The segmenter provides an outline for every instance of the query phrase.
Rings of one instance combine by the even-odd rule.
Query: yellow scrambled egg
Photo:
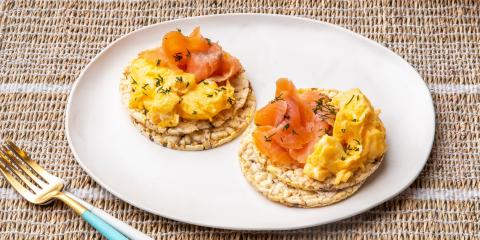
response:
[[[234,96],[234,89],[227,81],[227,85],[219,87],[215,82],[207,79],[198,84],[195,90],[187,93],[183,96],[183,101],[179,105],[179,113],[182,118],[195,120],[196,119],[207,119],[212,120],[212,117],[216,115],[221,111],[234,104],[233,94]]]
[[[234,100],[234,88],[228,83],[224,86],[219,86],[214,82],[207,79],[197,84],[194,75],[177,70],[157,66],[142,58],[136,58],[131,64],[126,72],[132,86],[129,104],[129,108],[140,110],[144,112],[149,120],[160,127],[172,127],[178,125],[180,117],[187,119],[211,119],[220,112],[231,107]]]
[[[335,184],[348,181],[355,171],[363,169],[370,162],[383,155],[386,150],[386,134],[384,126],[378,116],[379,112],[374,109],[370,102],[362,92],[358,89],[351,90],[342,92],[335,96],[330,103],[338,109],[337,115],[334,123],[332,136],[328,135],[324,135],[315,145],[314,150],[309,156],[303,170],[304,174],[317,180],[322,181],[331,176],[335,176]]]

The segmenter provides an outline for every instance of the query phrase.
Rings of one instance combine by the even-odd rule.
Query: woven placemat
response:
[[[67,181],[69,190],[155,238],[163,239],[310,239],[319,237],[348,239],[393,238],[436,238],[467,239],[480,238],[480,176],[480,3],[476,1],[381,1],[258,1],[254,0],[182,1],[18,1],[0,0],[0,136],[14,139],[32,153],[33,157],[49,170]],[[107,45],[119,37],[140,27],[176,18],[230,12],[272,13],[301,16],[337,24],[381,43],[402,56],[416,68],[430,88],[436,107],[436,138],[430,158],[418,179],[401,195],[365,213],[339,222],[317,227],[293,231],[271,232],[240,232],[198,227],[152,215],[122,202],[98,186],[77,164],[68,146],[64,132],[64,110],[71,85],[88,62]],[[21,199],[0,176],[0,239],[97,239],[101,236],[61,203],[45,207],[34,206]]]

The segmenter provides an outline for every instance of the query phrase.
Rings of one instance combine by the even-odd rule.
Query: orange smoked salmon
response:
[[[275,129],[271,126],[260,126],[256,128],[253,134],[253,139],[255,144],[261,153],[265,154],[275,165],[282,166],[289,166],[296,165],[296,160],[292,159],[287,150],[283,148],[271,140],[271,136],[275,133]]]
[[[278,79],[276,85],[276,90],[275,99],[258,111],[255,116],[255,123],[257,127],[253,135],[254,141],[259,151],[269,157],[273,163],[277,165],[302,166],[319,138],[331,130],[335,117],[335,110],[332,106],[328,105],[329,98],[315,90],[305,89],[298,91],[290,80],[286,79]]]
[[[200,28],[196,27],[189,36],[185,36],[179,31],[172,31],[167,33],[163,38],[162,46],[151,50],[143,51],[139,56],[145,59],[151,64],[161,67],[166,67],[173,70],[181,70],[195,75],[195,79],[197,83],[208,78],[216,82],[223,82],[238,74],[242,69],[240,62],[234,57],[222,50],[221,46],[217,43],[213,43],[208,39],[203,37],[200,32]]]
[[[196,78],[196,83],[208,78],[210,78],[217,82],[222,82],[238,74],[241,70],[240,62],[235,58],[223,50],[218,43],[213,43],[208,39],[203,37],[200,32],[200,28],[196,27],[189,36],[185,36],[179,31],[173,31],[169,32],[164,36],[162,45],[163,55],[158,58],[169,63],[166,65],[172,65],[172,63],[186,72],[194,74]]]
[[[255,120],[254,120],[256,125],[264,126],[266,125],[273,126],[277,126],[285,117],[285,116],[287,109],[287,105],[286,101],[275,101],[261,109],[255,114]]]

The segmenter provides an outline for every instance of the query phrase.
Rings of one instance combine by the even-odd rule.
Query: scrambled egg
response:
[[[183,101],[179,105],[180,115],[182,118],[195,120],[196,119],[207,119],[212,120],[212,117],[216,115],[221,111],[234,104],[233,94],[234,96],[234,88],[227,82],[226,86],[219,87],[215,82],[207,79],[198,84],[195,90],[187,93],[183,96]]]
[[[130,80],[131,92],[129,104],[129,108],[140,110],[144,112],[149,120],[160,127],[172,127],[178,125],[181,117],[187,119],[211,119],[221,111],[230,108],[234,101],[234,88],[227,82],[226,86],[219,86],[214,82],[207,79],[197,84],[195,80],[195,75],[178,70],[174,70],[153,64],[140,57],[133,60],[126,73]]]
[[[322,181],[331,176],[335,176],[335,184],[348,181],[355,171],[362,169],[371,161],[383,155],[386,150],[386,131],[381,121],[378,116],[379,112],[374,109],[369,101],[363,93],[358,89],[351,90],[342,92],[333,98],[330,104],[336,107],[338,110],[334,124],[332,136],[324,135],[315,145],[314,150],[309,156],[303,170],[304,174],[317,180]]]

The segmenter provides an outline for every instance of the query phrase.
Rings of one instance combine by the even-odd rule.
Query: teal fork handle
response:
[[[82,218],[98,231],[106,238],[109,240],[129,240],[126,237],[110,225],[100,218],[88,210],[81,214]]]

